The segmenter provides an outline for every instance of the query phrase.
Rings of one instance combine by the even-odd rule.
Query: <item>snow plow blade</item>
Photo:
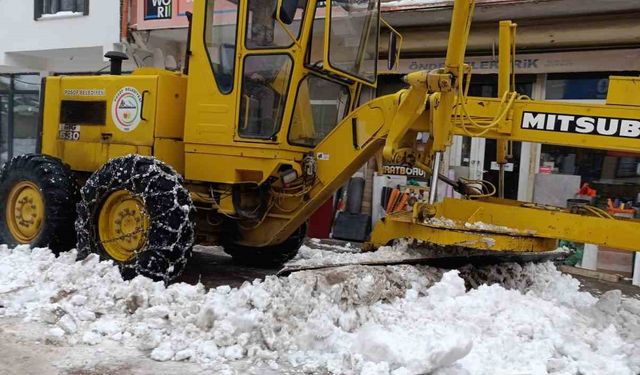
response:
[[[557,246],[557,239],[539,237],[530,232],[523,232],[507,227],[501,228],[483,223],[469,224],[447,219],[435,219],[422,223],[413,221],[410,213],[403,213],[389,217],[377,224],[372,234],[371,242],[365,245],[365,250],[371,250],[386,245],[399,238],[410,238],[440,246],[465,248],[498,252],[545,252],[555,250]]]
[[[517,263],[522,264],[532,262],[540,262],[551,261],[564,258],[568,255],[568,251],[561,249],[545,252],[501,252],[449,247],[443,247],[423,245],[412,248],[414,255],[400,254],[396,259],[376,259],[316,264],[290,264],[278,272],[277,276],[287,276],[295,272],[326,269],[357,265],[372,266],[415,265],[425,265],[447,269],[457,269],[466,265],[481,266],[492,265],[504,263]]]
[[[640,221],[595,216],[579,212],[575,213],[565,209],[501,199],[470,200],[448,199],[427,208],[436,214],[429,215],[430,219],[424,219],[419,207],[412,212],[404,212],[386,217],[377,224],[372,233],[370,243],[366,244],[365,250],[372,250],[388,244],[397,238],[411,238],[435,245],[450,246],[489,251],[532,252],[544,252],[556,250],[558,240],[588,243],[630,251],[637,251],[637,231],[640,226]]]

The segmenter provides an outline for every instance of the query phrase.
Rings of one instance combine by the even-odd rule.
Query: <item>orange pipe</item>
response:
[[[409,198],[410,194],[407,192],[405,192],[402,196],[399,203],[395,209],[394,208],[394,212],[398,212],[403,210],[407,205]]]
[[[400,190],[396,189],[393,189],[388,203],[386,209],[386,213],[388,214],[392,213],[395,206],[400,193]]]

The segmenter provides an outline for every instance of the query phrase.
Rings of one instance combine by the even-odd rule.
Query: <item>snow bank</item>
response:
[[[348,242],[345,246],[332,245],[312,238],[311,242],[301,247],[296,257],[286,264],[286,270],[298,270],[302,268],[317,268],[327,266],[341,266],[361,264],[366,264],[370,265],[407,262],[413,260],[423,260],[430,258],[452,257],[467,258],[473,251],[472,255],[486,255],[482,250],[452,249],[436,246],[430,246],[422,241],[411,241],[411,243],[405,239],[398,240],[394,246],[384,246],[372,252],[364,252],[358,247],[351,246]],[[561,247],[548,254],[565,255],[570,249]],[[491,247],[492,238],[482,238]]]
[[[267,367],[276,372],[351,374],[526,374],[638,374],[640,366],[640,300],[622,298],[619,292],[608,292],[599,300],[587,293],[578,292],[578,281],[558,272],[552,264],[519,266],[514,264],[447,272],[426,266],[348,267],[310,272],[298,272],[286,278],[272,277],[236,288],[221,287],[207,291],[202,285],[175,284],[168,287],[141,277],[128,282],[121,279],[116,267],[93,256],[77,263],[73,251],[56,258],[48,250],[19,247],[13,250],[3,245],[0,249],[0,317],[22,317],[51,324],[46,340],[52,344],[97,345],[109,339],[139,349],[158,361],[191,361],[214,367],[217,373],[231,372],[230,364],[246,361],[255,369]]]
[[[381,4],[383,10],[391,8],[415,8],[433,6],[437,5],[442,6],[446,5],[450,6],[453,4],[453,0],[393,0],[391,1],[383,0]]]
[[[402,240],[395,246],[385,246],[380,248],[374,252],[363,252],[357,247],[353,247],[349,244],[342,246],[324,244],[312,238],[313,246],[302,245],[296,257],[285,265],[290,268],[304,267],[347,265],[359,264],[365,262],[382,262],[395,261],[401,259],[421,259],[425,257],[425,253],[411,248],[407,246],[407,241]]]

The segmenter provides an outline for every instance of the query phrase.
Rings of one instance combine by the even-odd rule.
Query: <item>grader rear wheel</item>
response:
[[[71,249],[75,244],[75,233],[73,223],[75,219],[75,205],[78,199],[78,188],[70,170],[58,159],[43,155],[30,154],[15,157],[5,165],[0,176],[0,228],[0,242],[12,245],[27,244],[33,247],[48,247],[57,252]]]
[[[84,254],[95,253],[105,260],[112,260],[119,265],[123,277],[127,279],[142,275],[158,280],[169,282],[181,274],[191,253],[194,240],[194,228],[192,219],[193,205],[188,191],[184,188],[182,179],[171,167],[152,157],[130,155],[111,160],[91,176],[81,191],[81,200],[78,206],[78,217],[76,223],[76,229],[78,233],[78,251]]]
[[[44,199],[40,190],[36,184],[30,181],[21,181],[11,189],[7,198],[7,206],[5,215],[6,223],[10,233],[18,242],[26,244],[31,243],[38,235],[42,231],[43,222],[45,218]]]

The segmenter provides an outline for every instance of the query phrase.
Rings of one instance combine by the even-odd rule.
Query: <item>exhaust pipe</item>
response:
[[[103,56],[110,60],[110,75],[122,75],[122,65],[123,61],[128,60],[128,56],[124,53],[116,51],[109,51]]]

